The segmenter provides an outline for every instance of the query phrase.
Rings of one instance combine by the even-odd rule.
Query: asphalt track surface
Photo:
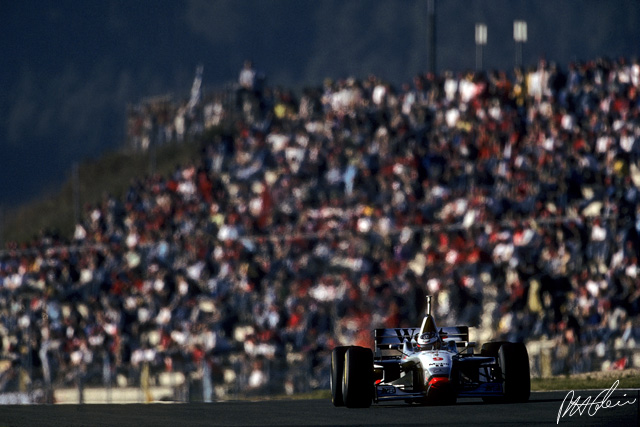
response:
[[[181,426],[254,426],[377,425],[453,425],[468,426],[489,425],[493,426],[510,425],[555,425],[561,406],[566,409],[570,400],[564,400],[568,392],[533,392],[529,402],[524,404],[487,404],[478,399],[462,399],[454,406],[412,406],[397,403],[393,404],[375,405],[367,409],[334,408],[329,400],[236,401],[232,402],[175,404],[86,405],[20,405],[0,407],[0,426]],[[619,404],[615,407],[579,406],[583,412],[575,410],[572,416],[570,409],[559,421],[559,425],[586,426],[614,425],[618,427],[640,425],[640,390],[617,390],[608,398],[611,404]],[[576,391],[572,399],[580,398],[578,402],[596,403],[598,391]]]

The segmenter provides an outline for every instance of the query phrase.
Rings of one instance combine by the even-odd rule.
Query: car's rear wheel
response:
[[[525,402],[529,400],[530,394],[530,370],[528,354],[526,347],[523,343],[507,343],[499,347],[499,362],[502,373],[504,399],[508,402]]]
[[[344,369],[342,387],[342,394],[344,405],[350,408],[365,408],[370,406],[372,402],[374,389],[373,378],[373,354],[370,349],[361,347],[349,347],[345,353],[344,360]]]
[[[344,402],[342,392],[342,385],[344,368],[345,356],[348,346],[340,346],[333,349],[331,356],[331,374],[330,379],[332,404],[337,407],[344,406]]]

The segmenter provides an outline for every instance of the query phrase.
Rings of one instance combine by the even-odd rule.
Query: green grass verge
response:
[[[546,378],[532,378],[531,385],[531,389],[535,391],[566,390],[601,390],[610,388],[616,380],[620,380],[617,388],[640,388],[640,370],[636,369],[629,369],[622,371],[618,371],[596,372]]]

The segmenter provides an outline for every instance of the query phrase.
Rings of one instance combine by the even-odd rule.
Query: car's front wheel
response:
[[[498,353],[499,359],[499,363],[502,373],[504,399],[508,402],[525,402],[529,400],[530,394],[530,370],[528,354],[526,347],[523,343],[507,343],[499,347]]]
[[[337,407],[344,406],[344,403],[342,391],[342,385],[344,368],[345,356],[348,346],[340,346],[333,349],[331,356],[331,374],[330,379],[332,403]]]
[[[370,406],[372,402],[374,390],[373,369],[373,354],[370,349],[361,347],[349,347],[345,353],[344,362],[344,369],[342,385],[342,394],[344,405],[350,408],[365,408]]]

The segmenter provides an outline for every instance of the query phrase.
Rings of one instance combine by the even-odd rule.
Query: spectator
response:
[[[335,344],[370,344],[372,327],[419,325],[426,291],[435,295],[440,323],[466,322],[477,327],[480,338],[523,340],[546,338],[557,343],[555,371],[596,368],[595,360],[613,359],[615,345],[635,348],[639,333],[640,291],[636,284],[640,246],[637,140],[640,135],[637,62],[603,60],[570,64],[568,72],[543,61],[526,73],[517,69],[510,81],[507,72],[421,75],[399,89],[375,76],[324,83],[323,88],[306,90],[299,102],[290,90],[264,87],[256,96],[256,72],[248,62],[240,75],[243,104],[224,102],[225,95],[203,95],[192,117],[183,111],[184,102],[156,101],[131,109],[132,138],[142,147],[166,139],[194,138],[202,130],[227,119],[234,133],[203,138],[202,157],[180,166],[169,176],[150,176],[133,183],[122,201],[109,196],[89,208],[71,238],[82,250],[55,236],[44,236],[27,249],[3,251],[0,260],[0,329],[3,357],[25,366],[29,345],[42,363],[31,380],[71,384],[79,366],[90,383],[108,359],[114,376],[140,382],[142,363],[152,376],[163,370],[206,371],[202,362],[222,358],[221,365],[238,373],[220,377],[242,382],[242,390],[273,390],[286,382],[289,388],[328,386],[327,356]],[[202,104],[213,99],[215,107],[205,115]],[[295,372],[305,372],[311,379],[299,382]]]

